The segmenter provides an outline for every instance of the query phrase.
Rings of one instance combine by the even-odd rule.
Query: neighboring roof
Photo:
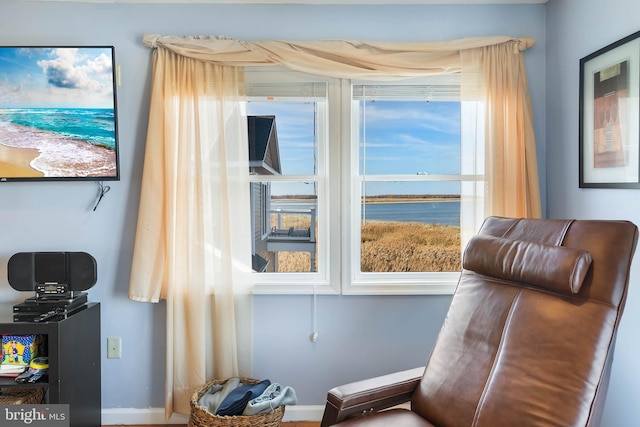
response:
[[[277,134],[275,116],[248,116],[248,136],[249,150],[250,172],[261,175],[280,175],[282,172],[281,168]]]

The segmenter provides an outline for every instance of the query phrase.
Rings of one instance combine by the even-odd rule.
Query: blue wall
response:
[[[618,0],[605,2],[597,0],[550,0],[547,13],[547,99],[546,103],[547,125],[547,175],[548,213],[550,217],[567,218],[571,217],[582,218],[627,219],[640,225],[640,193],[636,190],[578,189],[578,124],[579,62],[581,58],[628,35],[640,30],[640,3],[636,0]],[[637,326],[640,322],[640,290],[638,286],[640,263],[636,255],[632,268],[631,283],[627,303],[618,336],[610,386],[602,427],[631,427],[637,425],[640,418],[640,363],[638,357],[640,350]]]
[[[10,290],[5,278],[6,261],[14,252],[38,250],[84,250],[97,257],[100,281],[90,292],[90,300],[102,302],[102,336],[105,349],[107,336],[123,337],[122,359],[107,359],[103,350],[103,408],[155,408],[163,406],[164,372],[164,305],[132,302],[126,299],[139,196],[149,95],[150,51],[140,43],[143,33],[176,34],[221,34],[244,39],[307,39],[336,38],[395,41],[416,40],[441,40],[488,35],[531,36],[539,42],[525,54],[533,103],[542,186],[546,188],[547,137],[558,135],[546,132],[547,115],[545,69],[547,42],[545,33],[547,9],[546,5],[380,6],[213,5],[161,5],[1,1],[0,6],[0,45],[95,45],[100,44],[115,45],[117,63],[121,66],[122,78],[118,93],[122,181],[108,184],[112,187],[96,212],[90,211],[98,188],[92,183],[8,183],[0,184],[0,300],[14,302],[26,297]],[[311,331],[311,296],[260,295],[254,298],[255,334],[254,338],[255,374],[295,387],[302,405],[323,405],[327,389],[343,382],[421,365],[426,361],[451,299],[447,296],[318,296],[318,342],[314,344],[307,339]],[[553,181],[568,168],[553,161]],[[564,115],[567,123],[558,123],[559,127],[575,126],[576,117]],[[562,0],[581,10],[578,1]],[[569,164],[575,160],[570,156],[564,160]],[[559,198],[554,188],[554,203]],[[132,378],[123,383],[123,375]]]

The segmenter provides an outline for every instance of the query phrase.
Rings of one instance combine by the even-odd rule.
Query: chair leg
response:
[[[337,419],[338,414],[339,410],[328,402],[327,401],[325,408],[320,427],[328,427],[337,423]]]

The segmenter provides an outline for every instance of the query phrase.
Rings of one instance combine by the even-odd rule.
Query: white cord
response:
[[[316,292],[315,285],[313,286],[312,307],[312,329],[313,331],[310,337],[311,342],[316,343],[318,338],[317,325],[317,296]]]

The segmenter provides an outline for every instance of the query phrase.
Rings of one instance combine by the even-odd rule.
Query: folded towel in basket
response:
[[[293,388],[289,386],[283,388],[279,383],[274,383],[267,387],[261,395],[254,399],[249,401],[241,415],[255,415],[272,411],[272,410],[284,405],[295,405],[297,402],[297,397]]]
[[[271,383],[269,380],[264,380],[257,384],[244,384],[231,391],[222,402],[215,413],[216,415],[227,416],[241,415],[249,401],[261,395]]]
[[[235,389],[240,385],[240,378],[231,378],[224,383],[224,385],[215,385],[209,388],[200,398],[198,402],[199,406],[203,407],[213,414],[215,414],[217,409],[226,397]]]

